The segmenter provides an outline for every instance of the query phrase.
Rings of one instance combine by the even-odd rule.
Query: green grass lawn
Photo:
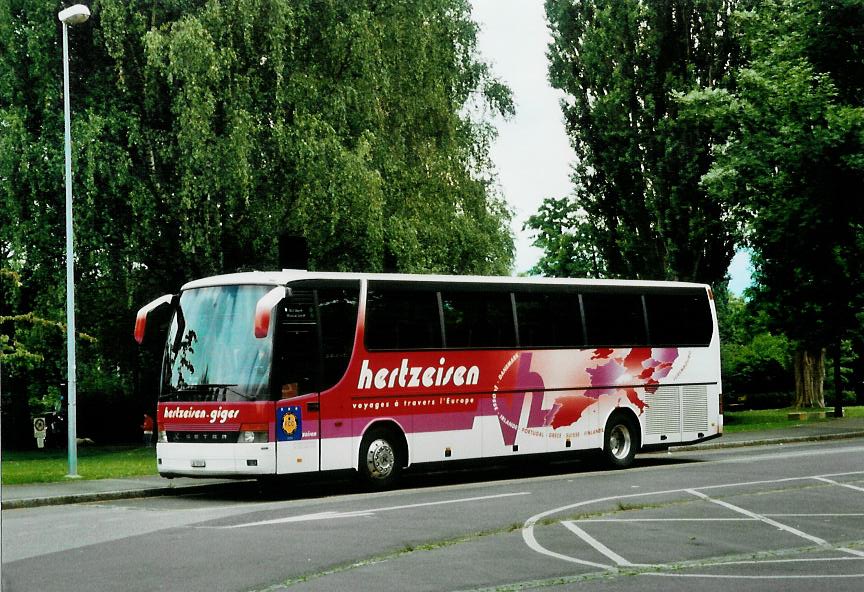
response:
[[[78,450],[78,474],[85,479],[118,478],[157,474],[155,448],[124,446],[104,447],[89,447],[81,446]],[[45,449],[29,451],[3,451],[2,460],[2,485],[63,481],[68,471],[68,456],[65,450],[50,450]]]
[[[832,421],[833,407],[825,407],[827,418],[812,418],[800,421],[795,421],[788,419],[788,414],[797,411],[808,411],[789,408],[783,409],[751,410],[731,412],[727,410],[724,414],[724,432],[729,433],[786,428],[807,423]],[[845,417],[864,417],[864,407],[845,406],[844,411]],[[809,411],[824,411],[818,409],[814,409]]]

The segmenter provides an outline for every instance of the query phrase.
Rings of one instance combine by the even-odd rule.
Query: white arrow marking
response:
[[[236,528],[266,524],[285,523],[308,521],[323,520],[343,518],[362,517],[369,517],[374,515],[370,512],[366,511],[347,512],[325,511],[325,512],[289,517],[276,520],[266,521],[230,526],[220,528]]]
[[[342,512],[330,511],[248,523],[222,527],[217,528],[240,528],[308,521],[363,517],[372,517],[375,513],[432,506],[479,501],[530,494],[532,492],[516,492],[501,494],[439,501],[364,510]]]

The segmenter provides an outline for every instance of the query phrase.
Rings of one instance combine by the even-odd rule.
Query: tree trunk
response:
[[[825,350],[802,347],[794,353],[795,395],[794,408],[801,408],[813,407],[825,408],[823,385],[825,375]]]
[[[842,343],[838,338],[834,345],[833,350],[834,389],[834,418],[841,418],[844,416],[843,405],[843,397],[842,380],[841,365]]]

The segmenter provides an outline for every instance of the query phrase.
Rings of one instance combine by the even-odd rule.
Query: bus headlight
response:
[[[158,436],[157,441],[161,443],[167,443],[168,441],[167,435],[167,431],[163,430],[159,430],[158,432]]]
[[[238,438],[238,443],[266,443],[268,440],[268,428],[267,424],[242,424]]]
[[[243,443],[258,443],[267,442],[267,432],[247,431],[242,431],[238,440],[238,442]]]

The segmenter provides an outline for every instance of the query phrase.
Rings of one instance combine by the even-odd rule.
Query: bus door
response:
[[[276,346],[278,398],[277,409],[277,469],[279,473],[304,472],[322,469],[347,467],[353,464],[350,437],[344,437],[349,416],[346,393],[334,388],[345,375],[353,352],[356,333],[360,290],[358,281],[305,280],[289,284],[290,294],[283,300]],[[296,419],[298,426],[298,440],[281,442]]]
[[[360,288],[359,281],[321,281],[317,282],[315,291],[318,315],[320,342],[320,367],[321,417],[319,434],[321,439],[321,470],[346,468],[356,466],[349,429],[351,414],[349,407],[352,390],[349,385],[338,386],[345,376],[353,353],[358,323],[358,311]]]
[[[279,474],[316,471],[320,470],[320,397],[318,389],[321,362],[319,328],[315,293],[312,289],[292,288],[280,305],[275,338],[274,384],[276,392],[276,467]]]

